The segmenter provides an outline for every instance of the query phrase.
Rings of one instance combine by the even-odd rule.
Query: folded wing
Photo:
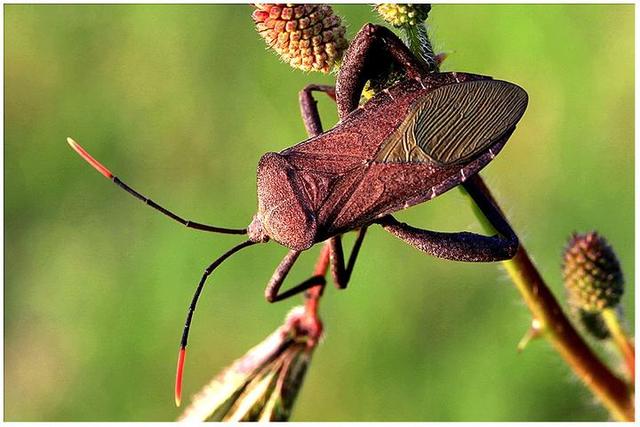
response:
[[[479,80],[443,86],[430,92],[427,96],[417,100],[412,112],[382,146],[375,159],[380,162],[429,162],[441,165],[463,164],[471,160],[497,141],[517,123],[525,111],[528,100],[526,92],[514,84],[497,80]]]

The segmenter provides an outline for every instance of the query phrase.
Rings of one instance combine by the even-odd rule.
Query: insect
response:
[[[323,282],[324,277],[314,277],[284,292],[280,292],[281,285],[300,254],[317,243],[329,240],[332,278],[338,288],[346,288],[367,229],[370,225],[375,224],[412,246],[433,256],[451,260],[477,262],[491,262],[512,258],[518,248],[518,239],[497,208],[472,186],[465,186],[488,215],[488,219],[498,233],[494,236],[485,236],[467,232],[445,233],[419,229],[397,221],[392,213],[429,200],[470,179],[501,151],[526,109],[529,96],[517,85],[483,76],[457,72],[431,73],[391,31],[381,26],[366,24],[348,47],[335,86],[309,85],[300,92],[300,105],[305,126],[312,137],[279,153],[267,153],[260,159],[257,170],[258,211],[246,229],[227,229],[186,220],[144,196],[120,180],[69,137],[68,142],[75,151],[103,175],[135,197],[186,227],[209,232],[247,235],[247,240],[230,249],[207,267],[199,282],[189,307],[179,349],[175,396],[178,406],[181,398],[182,377],[189,331],[196,304],[208,277],[221,263],[235,253],[249,246],[274,240],[289,249],[266,286],[265,295],[269,302],[279,301]],[[379,93],[364,105],[358,106],[366,81],[380,76],[390,63],[401,69],[405,78]],[[323,132],[313,92],[324,92],[337,102],[340,121],[333,129]],[[346,265],[341,242],[341,234],[358,229],[358,235]]]

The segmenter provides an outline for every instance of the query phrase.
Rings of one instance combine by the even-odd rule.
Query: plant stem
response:
[[[633,385],[629,387],[603,363],[598,358],[577,332],[567,318],[530,258],[524,247],[521,243],[515,257],[502,263],[533,316],[532,326],[518,347],[520,351],[530,339],[541,336],[547,338],[577,375],[603,403],[616,420],[634,421],[634,408]],[[504,215],[482,178],[478,174],[469,179],[465,185],[486,198]],[[434,54],[426,31],[421,31],[423,46],[417,48],[410,43],[409,47],[415,54],[420,56],[427,52]],[[491,229],[486,216],[477,200],[471,194],[467,193],[474,200],[473,211],[484,228]],[[406,26],[402,28],[409,41],[418,29]],[[436,65],[428,71],[439,71],[437,61],[425,61]],[[619,335],[620,345],[625,347],[626,354],[630,352],[628,345],[624,345]],[[424,30],[425,24],[420,22],[417,27]],[[625,344],[629,344],[628,339],[624,339]]]
[[[322,323],[320,319],[318,310],[320,299],[323,294],[325,284],[319,284],[309,289],[305,294],[305,312],[306,322],[312,329],[314,331],[315,339],[319,339],[322,332]],[[329,241],[326,241],[321,250],[314,269],[314,276],[325,276],[329,265],[330,257],[330,250]]]
[[[601,314],[615,344],[622,355],[625,361],[630,380],[632,386],[634,386],[635,370],[635,349],[633,344],[621,325],[617,314],[615,308],[606,308]]]
[[[537,323],[537,328],[542,336],[548,339],[576,374],[604,404],[615,419],[625,421],[634,421],[634,405],[632,389],[613,373],[605,364],[600,361],[571,324],[530,258],[522,243],[513,259],[502,263],[528,307]],[[500,211],[500,209],[488,188],[480,176],[476,175],[467,182],[468,186],[473,186],[492,202]]]
[[[428,37],[426,27],[423,22],[414,26],[408,25],[404,27],[405,38],[405,42],[410,49],[429,69],[433,69],[437,68],[437,63],[434,52]]]

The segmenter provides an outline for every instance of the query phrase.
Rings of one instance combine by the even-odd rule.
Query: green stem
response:
[[[629,387],[603,363],[598,358],[577,332],[567,318],[532,261],[522,243],[514,258],[502,263],[533,316],[533,327],[529,337],[542,336],[548,340],[577,375],[601,401],[615,419],[623,421],[634,421],[634,399],[633,386]],[[427,55],[424,61],[430,71],[438,71],[438,65],[429,40],[424,27],[424,23],[420,23],[417,27],[407,27],[403,28],[410,49],[419,57]],[[469,179],[467,185],[473,186],[493,202],[496,207],[501,210],[479,174]],[[483,227],[489,232],[496,233],[474,199],[473,210]],[[421,46],[415,46],[416,40],[420,40]],[[629,350],[627,345],[627,355]]]
[[[430,70],[434,70],[438,67],[432,47],[428,37],[426,25],[423,22],[414,26],[407,25],[403,27],[405,38],[405,42],[410,49]]]
[[[635,349],[630,339],[621,325],[618,314],[614,308],[606,308],[601,314],[602,317],[610,333],[613,340],[624,359],[632,386],[635,376]]]
[[[546,338],[564,359],[574,372],[600,400],[615,419],[622,421],[634,421],[634,405],[632,389],[613,373],[595,354],[573,327],[532,261],[522,243],[513,259],[502,262],[502,264],[531,312],[541,336]],[[466,183],[475,186],[499,208],[488,188],[480,176],[476,175]]]

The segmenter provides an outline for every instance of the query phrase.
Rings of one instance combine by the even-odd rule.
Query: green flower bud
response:
[[[609,338],[611,334],[605,322],[600,313],[588,312],[579,309],[573,311],[573,315],[578,318],[582,326],[590,335],[599,340],[604,340]]]
[[[577,319],[583,328],[596,339],[602,340],[610,338],[610,332],[601,314],[604,309],[617,306],[624,291],[623,282],[623,275],[617,258],[613,250],[604,238],[595,232],[591,232],[582,235],[574,234],[565,250],[564,256],[563,275],[568,301],[573,317]]]
[[[376,10],[386,22],[398,28],[405,26],[415,26],[425,21],[426,20],[431,9],[431,4],[380,4],[375,7]]]
[[[608,307],[615,307],[619,302],[624,290],[623,283],[623,276],[619,262],[613,250],[604,238],[595,232],[591,232],[582,235],[576,234],[572,236],[564,254],[563,276],[569,304],[575,309],[579,309],[586,312],[599,312]]]

